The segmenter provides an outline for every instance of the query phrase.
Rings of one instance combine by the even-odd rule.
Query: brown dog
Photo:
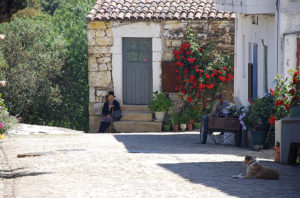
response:
[[[244,163],[247,167],[247,174],[245,175],[241,175],[241,174],[237,176],[232,176],[235,178],[246,179],[250,179],[254,178],[259,179],[271,179],[275,180],[279,179],[279,175],[278,171],[274,169],[268,168],[258,163],[258,161],[256,161],[256,159],[251,156],[246,155],[245,158]]]

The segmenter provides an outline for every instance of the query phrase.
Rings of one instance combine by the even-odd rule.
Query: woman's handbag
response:
[[[121,110],[117,109],[119,110],[114,110],[113,115],[114,120],[120,120],[122,117]]]

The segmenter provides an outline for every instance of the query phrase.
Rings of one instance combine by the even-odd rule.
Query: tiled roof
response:
[[[198,20],[202,19],[223,20],[229,20],[235,18],[235,14],[218,10],[216,9],[216,5],[213,0],[98,0],[94,6],[87,16],[87,20],[91,21],[96,20],[125,20],[154,19],[179,20]]]

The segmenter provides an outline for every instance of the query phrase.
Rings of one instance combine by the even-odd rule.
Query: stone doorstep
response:
[[[112,127],[113,131],[116,132],[161,132],[162,130],[162,122],[155,122],[133,121],[121,121],[117,122],[113,122]]]
[[[148,107],[148,105],[121,105],[121,110],[124,111],[150,111]]]
[[[125,121],[152,121],[152,112],[148,111],[130,111],[126,110],[122,112],[122,119],[120,120]]]

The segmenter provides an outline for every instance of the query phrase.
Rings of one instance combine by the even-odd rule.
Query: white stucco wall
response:
[[[114,85],[114,91],[116,96],[120,101],[123,105],[122,99],[123,101],[122,94],[122,37],[147,38],[152,38],[152,65],[153,87],[153,91],[160,91],[161,85],[161,72],[162,74],[161,66],[162,46],[160,26],[158,23],[149,22],[140,22],[128,24],[123,24],[119,22],[112,22],[112,32],[113,30],[114,43],[112,47],[112,62],[113,68],[112,73]]]
[[[279,54],[278,58],[279,66],[279,72],[284,75],[284,78],[288,76],[287,70],[296,67],[296,59],[297,47],[296,49],[297,36],[299,39],[300,33],[300,0],[280,0],[279,25],[279,37],[278,39],[279,43]]]
[[[249,42],[252,47],[255,42],[258,46],[258,97],[262,97],[265,93],[264,86],[264,51],[263,42],[268,48],[268,88],[273,87],[273,83],[274,77],[276,73],[276,51],[275,28],[275,19],[274,15],[242,15],[238,15],[236,21],[236,26],[235,61],[236,61],[235,65],[234,94],[236,102],[241,102],[244,106],[248,101],[248,68],[249,58],[252,62],[252,48],[249,54]],[[258,24],[252,24],[253,16]]]

